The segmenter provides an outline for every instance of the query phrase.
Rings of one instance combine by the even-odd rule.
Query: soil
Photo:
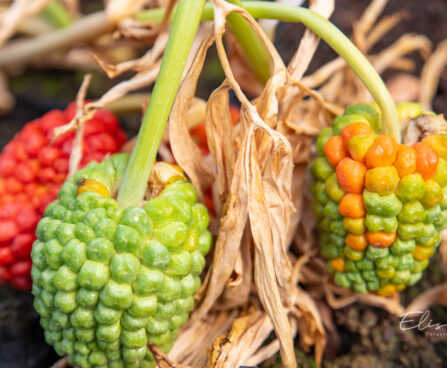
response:
[[[331,367],[447,367],[447,336],[428,337],[423,331],[402,331],[399,327],[399,319],[379,309],[355,305],[334,312],[339,338],[329,336],[324,366]],[[52,348],[43,341],[43,333],[38,323],[38,318],[32,307],[32,297],[29,293],[16,291],[6,286],[0,286],[0,368],[33,368],[48,367],[58,359]],[[0,117],[0,147],[7,143],[26,122],[38,117],[52,108],[63,108],[74,98],[82,78],[81,73],[52,70],[28,70],[25,74],[12,78],[11,86],[17,101],[16,108],[8,115]],[[390,0],[385,13],[403,12],[404,20],[375,48],[379,51],[399,38],[405,32],[423,33],[436,45],[447,36],[447,0]],[[331,20],[345,32],[351,34],[351,23],[358,18],[370,0],[336,0],[337,10]],[[296,48],[304,28],[294,24],[282,24],[277,31],[276,46],[287,62]],[[446,274],[442,272],[439,260],[433,262],[420,283],[403,293],[404,302],[410,300],[421,291],[447,281]],[[205,68],[198,94],[205,97],[222,79],[222,71],[212,54]],[[447,114],[447,69],[442,77],[434,104],[435,111]],[[310,67],[312,71],[336,56],[326,45],[320,44],[318,51],[318,56]],[[113,83],[102,76],[97,76],[89,92],[89,98],[96,98]],[[134,116],[122,117],[122,122],[129,135],[134,135],[138,131],[139,119]],[[297,344],[297,357],[300,367],[314,367],[313,352],[302,353]],[[431,320],[443,323],[447,323],[447,308],[436,306],[431,309]],[[262,367],[280,367],[279,357],[274,357]],[[414,72],[418,74],[423,61],[419,55],[413,55],[419,68]]]

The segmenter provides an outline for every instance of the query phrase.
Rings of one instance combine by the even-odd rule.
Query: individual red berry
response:
[[[19,276],[19,277],[28,275],[31,270],[32,262],[29,258],[29,260],[24,260],[17,262],[13,265],[9,269],[11,276]]]
[[[35,210],[30,206],[28,205],[23,205],[25,206],[21,206],[20,210],[18,211],[18,215],[16,219],[16,223],[21,233],[29,231],[33,231],[33,230],[37,225],[38,220],[39,222],[39,217]]]
[[[68,165],[69,167],[68,160],[65,158],[57,158],[59,159],[55,160],[53,166],[56,172],[66,174],[68,171]]]
[[[0,157],[0,175],[3,177],[7,177],[13,174],[16,167],[16,163],[12,155],[4,154]]]
[[[16,177],[20,182],[25,183],[29,183],[35,180],[35,176],[36,176],[33,170],[28,163],[21,163],[17,166],[16,171]]]
[[[7,192],[14,195],[22,192],[24,187],[22,183],[20,181],[13,177],[8,177],[10,178],[6,178],[4,182],[6,192]]]
[[[8,246],[4,246],[0,247],[0,265],[4,265],[11,264],[13,261],[14,263],[14,257],[11,248]]]
[[[29,157],[36,157],[40,149],[44,146],[45,146],[46,142],[44,135],[38,131],[37,128],[33,135],[30,134],[26,137],[25,142],[25,149]]]
[[[117,146],[115,141],[114,140],[109,134],[105,133],[101,133],[88,137],[86,141],[86,147],[87,145],[89,151],[112,152],[117,150]]]
[[[0,221],[0,245],[3,245],[8,243],[14,239],[18,232],[18,229],[16,225],[13,221],[9,220],[2,220],[4,221]]]
[[[40,161],[41,165],[48,166],[52,165],[57,158],[58,158],[60,154],[59,149],[53,146],[45,146],[39,151],[38,156],[38,160]]]
[[[16,236],[13,241],[10,248],[13,254],[16,259],[20,259],[29,258],[29,256],[31,252],[33,241],[34,243],[35,238],[34,234],[28,233],[24,233]]]

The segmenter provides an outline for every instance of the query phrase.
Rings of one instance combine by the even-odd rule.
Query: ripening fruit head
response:
[[[207,230],[209,219],[206,207],[197,201],[196,191],[177,168],[164,163],[156,163],[152,171],[158,173],[157,179],[164,187],[158,195],[139,206],[120,208],[115,199],[128,159],[128,154],[115,154],[99,163],[92,162],[63,184],[57,199],[49,205],[36,230],[37,239],[32,250],[33,265],[32,270],[34,304],[45,332],[46,341],[53,346],[59,355],[67,355],[71,364],[84,368],[100,366],[115,367],[155,367],[155,362],[147,347],[148,340],[168,352],[180,328],[188,319],[194,304],[194,295],[201,286],[200,275],[205,265],[205,256],[211,248],[211,233]]]
[[[429,135],[412,145],[398,144],[393,137],[378,133],[380,125],[378,113],[370,105],[355,105],[347,108],[344,114],[334,120],[333,126],[322,130],[316,141],[318,156],[310,166],[314,182],[312,189],[314,210],[317,216],[322,256],[327,259],[327,268],[333,275],[335,283],[361,293],[372,292],[382,296],[388,296],[418,281],[441,241],[440,231],[447,227],[447,152],[445,148],[447,141],[443,135]],[[401,118],[414,118],[422,113],[422,108],[416,104],[402,104],[397,107]]]

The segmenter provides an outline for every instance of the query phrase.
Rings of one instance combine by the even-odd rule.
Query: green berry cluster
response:
[[[194,295],[202,284],[199,276],[205,265],[205,256],[210,249],[212,237],[207,228],[209,221],[207,209],[197,201],[196,192],[192,184],[184,180],[178,180],[166,186],[159,196],[150,200],[141,207],[120,208],[114,199],[90,191],[76,195],[78,179],[91,179],[102,183],[112,193],[120,183],[128,160],[128,154],[117,154],[99,163],[93,162],[77,173],[74,178],[65,182],[58,195],[59,199],[48,206],[43,219],[39,222],[36,233],[38,240],[34,243],[32,253],[33,265],[32,269],[34,304],[45,332],[46,341],[53,346],[59,355],[67,355],[70,363],[84,368],[93,367],[155,367],[155,362],[147,347],[148,340],[168,352],[180,328],[188,319],[194,304]]]

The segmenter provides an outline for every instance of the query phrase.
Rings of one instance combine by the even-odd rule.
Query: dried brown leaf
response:
[[[321,39],[308,29],[307,28],[297,50],[289,64],[288,68],[289,72],[293,79],[300,80],[309,66],[310,61],[311,61]],[[330,17],[334,9],[334,0],[315,0],[309,8],[326,18]]]
[[[172,359],[187,364],[201,367],[205,366],[208,359],[208,351],[212,346],[213,341],[219,336],[227,332],[230,328],[234,320],[239,313],[238,309],[227,311],[211,312],[201,319],[188,322],[181,330],[174,343],[174,345],[168,355]]]
[[[198,191],[199,198],[203,201],[203,190],[209,187],[214,179],[214,174],[205,160],[200,150],[189,133],[188,126],[186,120],[186,111],[188,110],[194,95],[197,83],[206,55],[208,49],[214,41],[214,37],[211,36],[206,39],[198,50],[194,60],[195,60],[184,79],[177,94],[171,113],[169,121],[169,134],[172,152],[177,162],[185,171]]]
[[[257,351],[259,347],[271,332],[272,328],[271,322],[267,315],[258,309],[253,308],[249,313],[240,317],[234,321],[230,330],[227,334],[220,336],[214,341],[212,351],[210,352],[207,367],[220,368],[229,367],[238,367],[242,365],[246,365],[251,356]]]
[[[153,343],[149,341],[147,345],[153,356],[159,368],[192,368],[192,367],[177,363],[168,358],[168,356],[154,344]]]

